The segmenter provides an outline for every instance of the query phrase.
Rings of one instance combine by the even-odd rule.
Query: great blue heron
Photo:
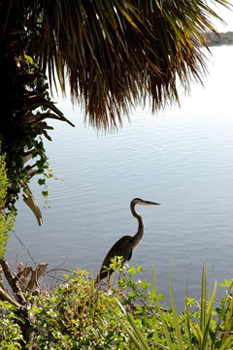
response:
[[[137,204],[142,205],[160,205],[159,203],[148,201],[143,200],[139,198],[134,198],[131,202],[130,206],[132,214],[138,221],[138,231],[134,236],[130,235],[126,235],[119,239],[112,247],[107,254],[104,260],[96,279],[96,283],[100,282],[103,279],[108,276],[110,276],[113,270],[106,271],[106,266],[108,269],[111,263],[111,259],[117,256],[122,256],[123,260],[122,265],[127,261],[131,260],[133,250],[135,249],[142,239],[144,234],[144,225],[141,216],[136,212],[135,207]]]

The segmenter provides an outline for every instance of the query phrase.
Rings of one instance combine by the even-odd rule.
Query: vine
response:
[[[51,141],[48,131],[54,129],[46,123],[48,119],[55,119],[67,122],[73,126],[65,117],[61,111],[55,107],[54,103],[50,100],[49,88],[46,77],[43,71],[37,64],[36,58],[30,53],[33,52],[28,39],[33,33],[34,28],[30,29],[25,27],[25,23],[29,21],[30,13],[29,15],[16,6],[10,6],[10,12],[8,3],[2,2],[0,14],[0,86],[1,106],[0,129],[0,140],[5,159],[8,182],[7,191],[5,201],[5,208],[13,213],[17,214],[16,202],[22,189],[24,201],[34,213],[40,226],[42,223],[42,214],[29,187],[30,181],[34,175],[40,174],[39,185],[43,185],[42,195],[47,199],[49,194],[49,187],[46,182],[48,178],[53,176],[49,169],[48,160],[44,146],[43,139],[44,137]]]
[[[9,235],[9,231],[13,230],[14,222],[14,218],[13,214],[9,215],[6,215],[5,210],[5,201],[7,193],[8,181],[6,171],[5,154],[1,154],[1,143],[0,145],[0,259],[3,257],[6,251],[6,246],[8,241]]]
[[[28,186],[32,177],[36,174],[42,175],[38,180],[38,184],[44,188],[41,192],[45,199],[44,204],[48,207],[48,199],[50,188],[47,184],[47,180],[53,176],[53,173],[49,166],[48,160],[42,137],[43,135],[50,141],[52,140],[46,131],[54,129],[44,120],[48,118],[67,121],[63,115],[54,105],[50,100],[48,89],[47,77],[41,72],[30,56],[24,54],[24,60],[21,56],[18,60],[22,66],[25,78],[27,76],[27,84],[20,87],[23,93],[20,99],[21,105],[19,110],[10,112],[7,110],[0,121],[2,148],[6,155],[6,165],[9,182],[6,198],[6,208],[11,212],[17,213],[16,202],[18,200],[21,189],[25,195],[31,194]],[[29,160],[31,164],[27,165]]]

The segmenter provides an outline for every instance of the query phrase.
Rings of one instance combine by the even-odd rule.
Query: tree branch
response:
[[[0,297],[1,299],[10,303],[20,309],[22,308],[22,305],[17,302],[14,298],[5,291],[1,285],[0,283]]]
[[[16,298],[21,305],[25,305],[26,301],[22,291],[20,287],[19,282],[16,276],[12,271],[10,268],[9,264],[7,262],[4,258],[0,258],[0,263],[2,267],[6,278],[14,293],[16,297]]]

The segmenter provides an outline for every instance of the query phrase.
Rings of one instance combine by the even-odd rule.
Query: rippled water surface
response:
[[[124,234],[134,234],[138,226],[129,209],[129,203],[135,196],[162,203],[160,207],[138,207],[138,212],[143,216],[145,225],[145,235],[140,245],[134,252],[130,264],[141,265],[149,271],[144,275],[149,281],[152,277],[152,265],[155,263],[159,292],[168,295],[168,288],[171,259],[173,258],[173,277],[174,291],[178,306],[182,305],[189,268],[191,271],[189,285],[191,295],[199,297],[202,263],[208,261],[209,273],[220,282],[225,278],[232,278],[233,264],[233,215],[233,97],[232,92],[233,70],[233,46],[212,49],[213,56],[209,60],[210,75],[204,79],[205,89],[200,85],[193,84],[190,96],[181,96],[181,108],[173,107],[154,115],[147,110],[136,109],[132,114],[130,125],[125,117],[123,129],[116,133],[103,135],[83,125],[83,112],[78,108],[73,109],[70,102],[59,99],[58,106],[77,127],[72,128],[67,124],[53,122],[55,130],[50,133],[53,139],[52,143],[46,142],[49,161],[57,180],[51,180],[52,193],[49,199],[50,209],[43,210],[44,227],[38,227],[35,218],[23,202],[19,202],[19,212],[15,231],[37,262],[49,262],[51,268],[59,266],[65,261],[64,266],[69,269],[74,268],[93,269],[96,274],[105,255],[113,243]],[[7,256],[13,265],[18,261],[31,262],[27,252],[12,234],[9,245]],[[31,188],[39,203],[43,206],[43,200],[34,178]]]

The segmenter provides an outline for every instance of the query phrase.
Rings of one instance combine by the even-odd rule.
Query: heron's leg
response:
[[[120,269],[118,276],[118,284],[119,286],[119,281],[122,275],[122,273]]]
[[[110,274],[109,272],[106,278],[107,288],[108,292],[111,286],[110,285]]]

